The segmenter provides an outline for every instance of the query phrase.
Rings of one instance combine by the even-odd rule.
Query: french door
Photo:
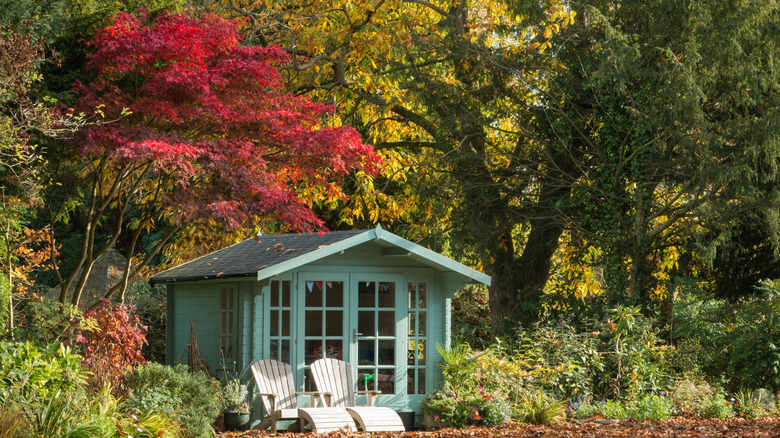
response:
[[[297,356],[303,369],[298,375],[302,377],[304,390],[309,391],[315,390],[310,370],[311,363],[318,359],[328,357],[348,361],[357,372],[358,389],[378,389],[384,394],[394,394],[398,392],[395,384],[406,374],[402,373],[406,352],[397,349],[397,342],[403,333],[401,318],[405,317],[405,293],[402,276],[397,274],[366,274],[338,275],[327,273],[301,273],[298,279],[297,332]]]
[[[348,275],[321,274],[300,274],[298,285],[299,289],[298,318],[298,357],[303,359],[304,391],[315,391],[314,381],[311,376],[310,365],[316,360],[327,357],[343,360],[348,360],[349,354],[349,307],[350,299]]]

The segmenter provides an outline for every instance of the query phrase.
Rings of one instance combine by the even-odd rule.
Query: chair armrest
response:
[[[381,394],[381,391],[377,390],[363,390],[361,391],[355,391],[356,394],[365,394],[367,397],[367,405],[369,406],[373,406],[374,404],[374,398],[375,400],[377,394]]]
[[[321,402],[324,407],[332,407],[332,393],[328,392],[310,391],[305,391],[301,392],[296,392],[297,395],[308,395],[310,398],[310,403],[312,407],[316,407],[316,399],[319,398]]]
[[[278,394],[272,393],[258,393],[260,392],[254,394],[261,397],[267,397],[268,399],[268,404],[270,405],[270,409],[267,413],[268,415],[272,415],[276,410],[276,399],[278,398]]]

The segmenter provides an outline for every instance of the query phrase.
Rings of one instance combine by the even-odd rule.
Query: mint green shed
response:
[[[437,365],[440,360],[435,344],[449,345],[450,339],[450,303],[456,292],[467,284],[490,284],[489,276],[377,227],[376,229],[319,233],[257,236],[157,274],[151,281],[167,284],[167,363],[186,361],[192,321],[202,355],[212,370],[219,372],[225,363],[229,369],[243,369],[256,360],[270,358],[291,363],[298,390],[314,390],[309,365],[318,358],[331,357],[350,362],[357,371],[358,389],[379,389],[376,405],[390,407],[398,411],[418,411],[419,403],[436,385],[440,376]]]

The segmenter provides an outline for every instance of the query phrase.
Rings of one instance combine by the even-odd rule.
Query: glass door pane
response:
[[[345,360],[345,342],[347,311],[343,306],[346,301],[344,297],[346,281],[327,278],[331,276],[310,274],[302,277],[302,308],[299,312],[301,319],[300,326],[303,332],[302,353],[304,360],[304,390],[313,392],[316,388],[310,370],[310,364],[321,358],[330,358]]]
[[[396,394],[396,339],[398,335],[396,331],[396,300],[405,297],[399,297],[398,284],[402,284],[390,276],[375,275],[373,276],[361,276],[360,280],[356,282],[357,312],[355,337],[357,356],[353,363],[357,368],[357,384],[358,390],[379,390],[383,394]]]

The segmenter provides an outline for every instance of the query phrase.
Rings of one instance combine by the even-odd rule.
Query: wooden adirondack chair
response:
[[[355,391],[354,378],[352,372],[352,366],[348,363],[337,359],[323,358],[312,363],[311,370],[317,389],[322,392],[330,394],[330,402],[329,406],[345,408],[354,419],[360,429],[365,432],[392,431],[405,431],[404,425],[399,415],[390,408],[373,406],[375,397],[380,391]],[[361,394],[366,393],[369,406],[356,406],[355,399],[355,393]]]
[[[258,391],[257,395],[261,397],[265,409],[266,415],[256,428],[264,430],[270,427],[272,432],[277,432],[277,422],[285,420],[297,420],[289,430],[296,430],[303,431],[307,423],[311,425],[313,432],[322,433],[341,430],[350,431],[355,430],[355,425],[351,415],[344,408],[332,407],[315,407],[318,399],[329,401],[330,395],[322,392],[296,392],[291,366],[285,363],[274,360],[260,360],[252,364],[251,368]],[[297,408],[297,395],[310,395],[312,402],[310,408]]]

